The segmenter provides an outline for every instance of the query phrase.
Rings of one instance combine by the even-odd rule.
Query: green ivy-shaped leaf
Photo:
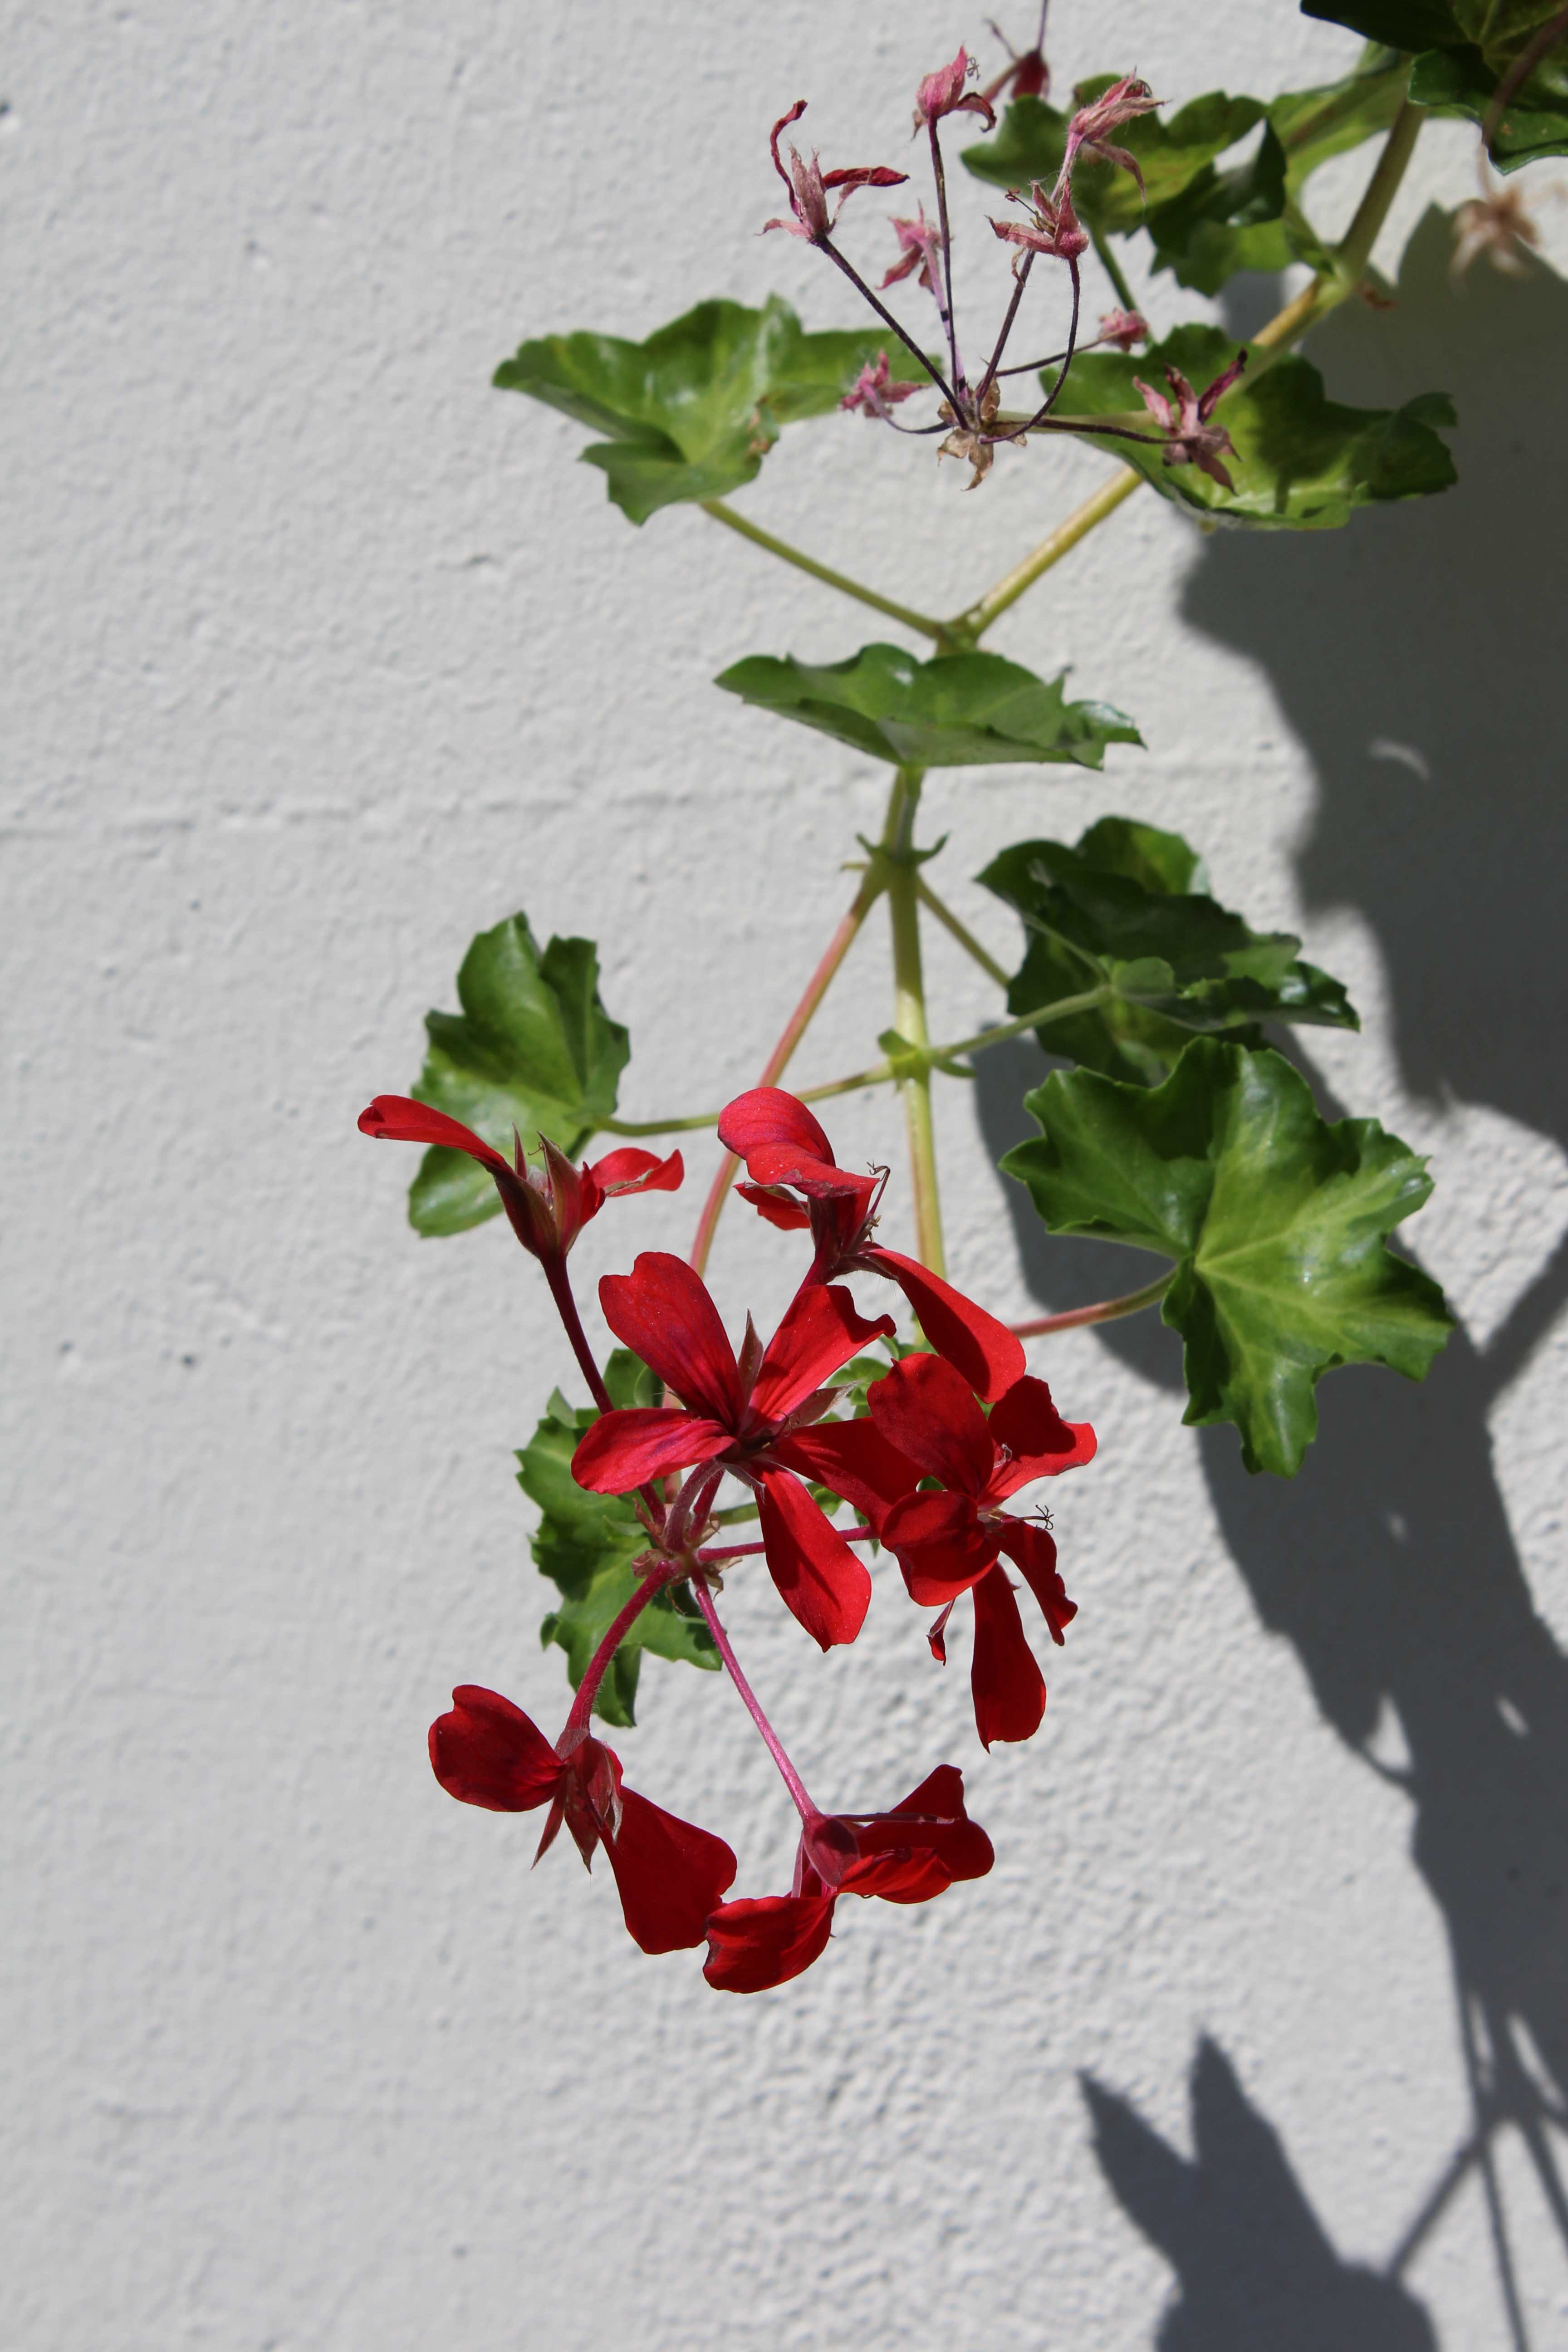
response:
[[[564,1651],[571,1685],[574,1690],[602,1638],[637,1585],[634,1561],[648,1544],[629,1498],[589,1494],[574,1483],[569,1465],[581,1437],[597,1416],[593,1408],[574,1409],[556,1391],[527,1447],[518,1452],[519,1483],[542,1515],[530,1543],[535,1565],[561,1589],[562,1605],[546,1615],[541,1626],[542,1645],[556,1644]],[[596,1695],[594,1712],[612,1726],[632,1726],[642,1652],[713,1670],[721,1663],[707,1626],[680,1613],[663,1591],[646,1608],[616,1651]],[[617,1407],[653,1403],[657,1400],[653,1377],[629,1350],[616,1349],[605,1370],[606,1387]]]
[[[1300,940],[1288,933],[1258,934],[1196,887],[1200,860],[1182,836],[1111,816],[1089,828],[1073,849],[1051,841],[1027,841],[1003,851],[977,879],[1022,915],[1030,935],[1025,959],[1008,991],[1008,1010],[1016,1016],[1101,986],[1114,992],[1101,1008],[1042,1024],[1036,1034],[1044,1049],[1120,1080],[1154,1086],[1165,1077],[1194,1032],[1226,1032],[1244,1044],[1261,1044],[1257,1024],[1268,1019],[1355,1029],[1360,1024],[1341,983],[1299,958]]]
[[[998,656],[977,652],[921,661],[900,648],[874,643],[844,662],[820,667],[766,656],[748,657],[723,672],[715,683],[753,705],[817,730],[890,763],[925,767],[1012,763],[1068,763],[1099,770],[1109,742],[1142,743],[1137,730],[1122,714],[1106,704],[1067,700],[1064,672],[1050,683]]]
[[[1272,124],[1266,122],[1259,143],[1250,157],[1226,172],[1206,164],[1178,196],[1151,210],[1145,223],[1154,247],[1154,268],[1173,274],[1181,286],[1213,295],[1240,270],[1279,270],[1294,257],[1281,218],[1285,202],[1288,164],[1285,150]]]
[[[458,1014],[432,1011],[426,1017],[428,1049],[415,1097],[468,1125],[498,1149],[510,1149],[515,1126],[527,1146],[544,1135],[572,1156],[616,1109],[618,1077],[629,1056],[628,1033],[607,1016],[599,998],[596,949],[586,940],[552,938],[542,954],[521,912],[473,940],[458,975]],[[425,1154],[410,1192],[409,1220],[423,1235],[447,1235],[467,1230],[500,1213],[500,1202],[489,1175],[461,1152],[437,1146]]]
[[[1050,1231],[1117,1242],[1166,1256],[1177,1268],[1162,1315],[1184,1338],[1189,1424],[1235,1423],[1247,1469],[1293,1475],[1317,1430],[1316,1382],[1327,1370],[1354,1362],[1380,1362],[1412,1379],[1423,1379],[1452,1327],[1439,1288],[1424,1272],[1387,1251],[1384,1236],[1423,1204],[1431,1190],[1424,1161],[1373,1120],[1323,1121],[1303,1077],[1279,1055],[1202,1038],[1190,1045],[1169,1079],[1153,1090],[1120,1084],[1088,1070],[1053,1075],[1026,1100],[1044,1134],[1005,1154],[1001,1166],[1023,1182]]]
[[[584,460],[605,472],[609,496],[636,524],[669,503],[716,499],[753,479],[784,425],[833,411],[860,369],[890,342],[884,329],[806,333],[790,307],[775,296],[760,310],[724,300],[705,301],[639,343],[583,331],[528,341],[495,372],[496,386],[529,394],[608,437],[583,451]],[[889,354],[897,381],[913,381],[918,374],[893,343]]]
[[[1491,154],[1500,171],[1508,173],[1541,158],[1568,153],[1568,46],[1551,52],[1510,100],[1494,137]],[[1485,123],[1498,80],[1478,48],[1432,50],[1415,59],[1409,86],[1412,99],[1439,116]]]
[[[1083,220],[1100,233],[1130,234],[1143,226],[1147,210],[1178,198],[1211,163],[1264,119],[1266,109],[1258,100],[1214,91],[1192,100],[1166,121],[1151,113],[1121,126],[1114,142],[1135,156],[1144,175],[1146,200],[1130,173],[1106,163],[1081,157],[1074,169],[1074,202]],[[1032,97],[1009,104],[995,136],[963,152],[963,162],[974,176],[1005,189],[1037,181],[1052,185],[1063,162],[1069,113]],[[1073,93],[1075,107],[1100,96],[1117,77],[1106,74],[1080,83]]]
[[[1371,40],[1410,53],[1474,47],[1496,75],[1514,60],[1559,10],[1562,0],[1301,0],[1301,13],[1309,17],[1342,24]]]
[[[1103,445],[1108,452],[1140,468],[1159,493],[1208,518],[1264,528],[1322,529],[1341,527],[1357,507],[1436,492],[1457,479],[1452,457],[1434,428],[1457,421],[1447,395],[1428,393],[1395,411],[1357,409],[1328,400],[1319,371],[1302,357],[1281,358],[1249,383],[1245,377],[1215,414],[1234,440],[1236,456],[1224,459],[1236,485],[1230,492],[1190,464],[1166,466],[1161,446],[1111,440]],[[1137,357],[1095,351],[1079,358],[1069,372],[1058,413],[1066,420],[1106,415],[1141,431],[1151,427],[1134,380],[1140,377],[1162,392],[1163,365],[1174,365],[1201,392],[1228,366],[1239,347],[1217,328],[1189,323]]]

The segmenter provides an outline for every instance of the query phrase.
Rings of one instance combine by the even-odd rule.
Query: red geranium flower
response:
[[[944,1490],[910,1493],[886,1511],[879,1534],[899,1562],[912,1600],[942,1612],[930,1637],[934,1655],[945,1661],[944,1629],[954,1602],[966,1591],[973,1591],[976,1616],[971,1681],[982,1744],[1026,1739],[1038,1727],[1047,1689],[1021,1625],[1013,1586],[998,1561],[1004,1552],[1021,1570],[1058,1645],[1075,1612],[1057,1570],[1057,1546],[1045,1525],[1009,1517],[999,1507],[1021,1486],[1090,1461],[1097,1446],[1089,1424],[1068,1424],[1057,1412],[1047,1384],[1031,1377],[1017,1381],[986,1418],[952,1367],[930,1355],[911,1355],[868,1391],[872,1422],[896,1449]]]
[[[736,1875],[736,1857],[724,1841],[663,1811],[622,1783],[621,1765],[613,1751],[584,1731],[565,1734],[562,1748],[553,1748],[530,1718],[506,1698],[479,1686],[460,1686],[453,1691],[453,1708],[429,1728],[429,1752],[436,1777],[447,1792],[466,1803],[500,1811],[525,1811],[551,1804],[535,1860],[552,1844],[563,1820],[588,1866],[601,1843],[610,1858],[628,1931],[645,1952],[658,1953],[696,1947],[705,1939],[707,1920]]]
[[[665,1159],[637,1149],[618,1149],[592,1164],[576,1167],[547,1137],[539,1138],[545,1165],[542,1171],[530,1171],[518,1136],[511,1162],[459,1121],[414,1099],[380,1095],[359,1115],[358,1129],[370,1137],[457,1150],[475,1160],[490,1173],[510,1223],[525,1249],[541,1260],[563,1260],[584,1225],[597,1214],[606,1197],[622,1193],[679,1189],[685,1172],[679,1150]]]
[[[970,1387],[989,1402],[1000,1398],[1024,1373],[1026,1360],[1021,1342],[1005,1327],[918,1262],[871,1242],[884,1177],[858,1176],[837,1167],[826,1132],[806,1107],[781,1088],[752,1089],[727,1105],[719,1120],[720,1140],[745,1161],[752,1182],[736,1188],[772,1223],[784,1229],[811,1227],[816,1253],[808,1281],[820,1284],[859,1271],[884,1275],[901,1287],[931,1345],[963,1375]]]
[[[869,1573],[811,1497],[796,1472],[828,1485],[878,1524],[888,1505],[916,1485],[919,1475],[868,1422],[809,1427],[835,1400],[821,1385],[869,1340],[892,1334],[892,1318],[863,1319],[846,1288],[814,1284],[798,1293],[765,1350],[750,1323],[738,1360],[704,1283],[684,1261],[666,1253],[642,1253],[628,1276],[605,1276],[600,1285],[601,1306],[611,1329],[682,1400],[682,1408],[635,1408],[606,1412],[592,1424],[576,1449],[572,1466],[577,1483],[593,1493],[624,1493],[673,1470],[720,1462],[756,1492],[768,1568],[787,1606],[823,1648],[856,1639],[870,1600]]]
[[[942,1765],[891,1812],[811,1817],[802,1832],[791,1895],[729,1902],[715,1911],[708,1922],[709,1957],[703,1971],[710,1986],[745,1993],[777,1986],[802,1973],[826,1948],[837,1898],[847,1892],[907,1905],[931,1899],[957,1880],[984,1876],[992,1867],[994,1853],[987,1835],[965,1815],[961,1771]]]

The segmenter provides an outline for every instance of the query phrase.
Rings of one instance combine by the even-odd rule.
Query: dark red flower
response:
[[[998,1561],[1004,1553],[1018,1567],[1041,1607],[1055,1643],[1077,1612],[1058,1574],[1056,1544],[1045,1525],[1007,1516],[1000,1506],[1022,1486],[1090,1461],[1097,1446],[1092,1427],[1067,1423],[1057,1412],[1046,1383],[1030,1377],[1018,1380],[986,1418],[957,1373],[939,1358],[913,1354],[868,1391],[872,1422],[893,1447],[942,1488],[907,1494],[886,1511],[879,1533],[898,1559],[912,1600],[942,1612],[930,1638],[934,1654],[944,1661],[946,1621],[957,1598],[973,1590],[976,1614],[971,1682],[982,1744],[1026,1739],[1037,1728],[1047,1699],[1044,1681],[1024,1634],[1012,1584]]]
[[[994,129],[996,118],[989,98],[978,90],[965,89],[974,68],[963,47],[950,64],[925,77],[919,87],[914,112],[914,128],[917,132],[952,112],[965,110],[982,115],[988,129]]]
[[[630,1148],[615,1150],[590,1165],[576,1167],[547,1137],[539,1138],[545,1165],[541,1172],[528,1169],[520,1135],[510,1161],[461,1122],[414,1099],[379,1095],[358,1118],[359,1129],[370,1137],[457,1150],[475,1160],[490,1173],[509,1220],[522,1246],[541,1260],[564,1258],[583,1227],[613,1194],[678,1189],[684,1178],[683,1160],[678,1150],[662,1160],[648,1151]]]
[[[839,169],[824,173],[815,151],[808,164],[792,144],[787,167],[779,152],[780,133],[805,112],[807,101],[800,100],[774,124],[769,140],[773,164],[785,187],[793,217],[771,219],[763,229],[782,228],[790,234],[815,243],[825,243],[848,194],[864,186],[884,187],[905,183],[907,175],[886,167]],[[838,211],[829,215],[826,192],[843,190]]]
[[[890,1812],[858,1815],[814,1815],[802,1831],[791,1895],[729,1902],[716,1910],[708,1922],[709,1957],[703,1970],[710,1985],[739,1993],[779,1985],[802,1973],[826,1948],[837,1896],[850,1893],[907,1905],[931,1899],[955,1882],[988,1874],[994,1857],[988,1836],[965,1815],[961,1771],[942,1765]]]
[[[752,1088],[728,1105],[718,1121],[721,1141],[745,1161],[752,1182],[737,1188],[771,1223],[786,1229],[811,1227],[816,1253],[808,1280],[819,1284],[860,1271],[885,1276],[901,1287],[931,1343],[987,1402],[999,1398],[1023,1375],[1026,1360],[1021,1342],[1003,1324],[917,1262],[871,1241],[883,1178],[856,1175],[837,1166],[826,1134],[806,1107],[782,1088]]]
[[[610,1858],[628,1931],[644,1950],[652,1954],[693,1948],[705,1940],[707,1920],[735,1877],[736,1857],[724,1841],[665,1811],[623,1784],[619,1759],[587,1732],[568,1733],[557,1750],[523,1712],[500,1695],[469,1685],[453,1690],[453,1709],[430,1726],[429,1749],[433,1770],[443,1788],[461,1801],[498,1811],[526,1811],[551,1805],[537,1854],[544,1853],[564,1822],[588,1866],[601,1843]]]
[[[767,1566],[787,1606],[823,1648],[855,1640],[871,1598],[868,1571],[811,1497],[796,1473],[823,1481],[874,1519],[919,1476],[867,1422],[811,1427],[835,1400],[822,1384],[869,1340],[892,1334],[892,1318],[862,1319],[846,1288],[813,1284],[798,1293],[765,1350],[750,1324],[738,1360],[705,1285],[684,1261],[665,1253],[642,1253],[628,1276],[605,1276],[600,1286],[601,1306],[610,1328],[682,1402],[679,1408],[630,1408],[603,1414],[585,1433],[573,1459],[573,1475],[589,1492],[624,1493],[673,1470],[717,1462],[743,1479],[756,1493]]]
[[[1050,74],[1044,49],[1047,1],[1043,1],[1036,44],[1026,53],[1016,52],[994,22],[990,28],[1006,49],[1011,63],[986,86],[985,95],[992,100],[1007,93],[1014,98],[1044,98],[1049,94]]]

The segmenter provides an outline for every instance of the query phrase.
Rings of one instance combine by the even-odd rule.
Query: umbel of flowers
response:
[[[738,1662],[716,1605],[724,1575],[759,1560],[794,1616],[823,1650],[856,1641],[872,1599],[865,1548],[885,1546],[917,1606],[939,1612],[927,1636],[939,1662],[952,1610],[968,1593],[975,1610],[971,1686],[981,1742],[1027,1740],[1042,1722],[1047,1692],[1003,1559],[1016,1566],[1057,1643],[1073,1617],[1047,1524],[1003,1507],[1025,1488],[1092,1459],[1093,1430],[1063,1421],[1013,1333],[947,1282],[875,1239],[886,1173],[839,1169],[826,1133],[806,1106],[779,1088],[758,1088],[726,1108],[719,1138],[747,1163],[742,1193],[770,1224],[806,1243],[799,1288],[765,1344],[748,1318],[736,1348],[701,1277],[674,1255],[647,1251],[598,1286],[605,1322],[663,1386],[663,1404],[616,1408],[575,1307],[567,1259],[583,1224],[612,1193],[673,1188],[682,1178],[681,1160],[627,1150],[578,1169],[552,1146],[534,1175],[519,1143],[510,1161],[458,1122],[408,1098],[378,1097],[360,1117],[367,1135],[458,1150],[490,1174],[518,1239],[541,1265],[599,1411],[575,1449],[571,1474],[588,1493],[632,1496],[648,1542],[636,1561],[637,1587],[602,1637],[554,1742],[508,1698],[464,1685],[429,1732],[431,1764],[441,1785],[460,1801],[501,1812],[547,1809],[540,1855],[565,1825],[587,1865],[602,1846],[616,1879],[628,1931],[646,1952],[707,1947],[704,1976],[717,1989],[753,1992],[795,1977],[825,1950],[840,1895],[920,1904],[992,1867],[991,1842],[965,1812],[961,1770],[944,1763],[889,1810],[830,1812],[815,1801]],[[655,1597],[677,1589],[695,1605],[796,1807],[801,1826],[788,1893],[728,1900],[737,1862],[723,1839],[671,1815],[624,1783],[619,1758],[590,1730],[595,1697],[618,1648]],[[892,1317],[864,1318],[842,1278],[853,1273],[895,1284],[917,1310],[931,1350],[905,1353],[866,1390],[867,1412],[844,1418],[833,1377],[870,1343],[894,1337]],[[756,1506],[760,1541],[727,1543],[716,1510],[727,1479]]]

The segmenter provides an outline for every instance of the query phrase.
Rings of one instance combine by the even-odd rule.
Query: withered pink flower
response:
[[[988,98],[978,90],[966,90],[966,85],[974,68],[963,47],[950,64],[925,77],[919,87],[913,119],[916,132],[954,111],[971,111],[982,115],[988,128],[994,128],[996,116]]]
[[[843,409],[879,419],[887,419],[893,405],[910,397],[922,387],[915,383],[900,383],[892,380],[886,351],[879,352],[876,363],[864,366],[850,391],[840,399],[839,406]]]
[[[764,231],[778,228],[813,243],[823,243],[834,226],[848,194],[863,186],[885,187],[903,184],[909,175],[883,167],[841,169],[824,173],[815,150],[808,164],[792,144],[787,167],[780,157],[780,133],[805,112],[807,101],[800,100],[773,125],[769,141],[773,164],[788,194],[792,218],[774,217],[764,224]],[[829,215],[828,191],[843,191],[837,209]]]
[[[1152,417],[1168,437],[1163,457],[1167,465],[1191,463],[1226,489],[1234,492],[1235,483],[1221,459],[1222,454],[1237,454],[1225,428],[1212,426],[1209,421],[1218,403],[1241,375],[1248,357],[1245,348],[1228,368],[1199,396],[1182,373],[1167,363],[1164,371],[1172,399],[1156,392],[1141,379],[1132,379]]]
[[[1485,196],[1460,204],[1453,216],[1455,246],[1450,266],[1450,279],[1458,284],[1476,260],[1484,256],[1496,269],[1511,276],[1525,276],[1541,239],[1541,228],[1526,206],[1522,192],[1515,187],[1489,187]]]
[[[1043,1],[1036,45],[1025,53],[1015,51],[994,21],[987,20],[991,31],[1007,51],[1010,64],[984,88],[984,95],[993,100],[1005,94],[1016,99],[1047,97],[1050,87],[1050,72],[1044,52],[1044,46],[1047,5]]]
[[[929,293],[937,291],[932,271],[936,263],[939,232],[935,226],[926,220],[921,204],[914,220],[894,216],[890,222],[901,247],[901,258],[889,268],[880,283],[882,290],[911,275],[919,268],[919,285]]]
[[[1086,249],[1089,239],[1078,220],[1072,203],[1071,187],[1065,172],[1055,192],[1047,195],[1038,182],[1032,184],[1027,209],[1030,216],[1028,224],[1003,222],[992,217],[991,224],[997,236],[1022,248],[1013,266],[1016,273],[1024,255],[1040,254],[1061,260],[1073,260]],[[1026,203],[1019,190],[1006,191],[1010,202]]]
[[[1100,321],[1097,340],[1100,344],[1110,343],[1129,353],[1136,343],[1149,339],[1150,328],[1141,313],[1118,308],[1102,316]]]
[[[1128,170],[1137,181],[1141,194],[1145,192],[1142,169],[1131,152],[1109,143],[1109,133],[1122,124],[1152,111],[1161,104],[1142,80],[1130,75],[1120,79],[1099,99],[1076,111],[1069,123],[1060,185],[1068,180],[1080,152]]]

